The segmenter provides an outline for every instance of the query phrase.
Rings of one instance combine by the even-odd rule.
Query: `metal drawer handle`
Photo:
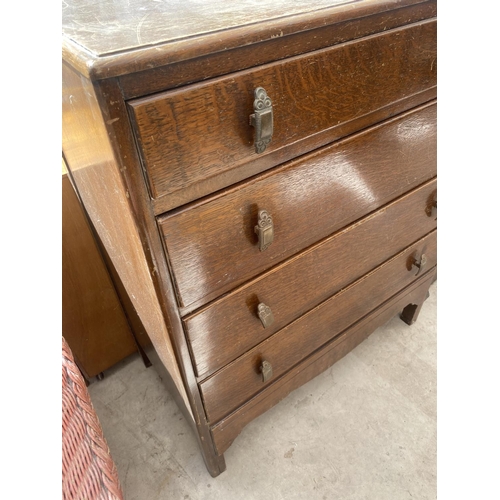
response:
[[[262,375],[262,378],[263,382],[266,382],[272,378],[273,374],[272,365],[267,361],[262,361],[261,365],[260,366],[260,371]]]
[[[267,210],[259,210],[258,215],[258,223],[255,227],[254,230],[258,236],[259,244],[259,250],[262,251],[266,250],[271,244],[274,238],[274,227],[273,220],[271,216]]]
[[[271,308],[263,303],[258,304],[258,316],[261,321],[264,328],[269,328],[267,327],[271,326],[274,321],[274,317]]]
[[[422,254],[419,261],[416,257],[412,257],[412,270],[415,266],[418,270],[415,276],[417,276],[423,272],[427,264],[427,258],[425,254]]]
[[[255,99],[253,105],[255,113],[250,115],[250,125],[255,128],[255,138],[254,140],[255,152],[260,154],[264,152],[267,146],[271,141],[273,133],[273,115],[272,102],[264,88],[259,87],[254,90],[254,95]]]
[[[425,211],[428,217],[435,217],[437,214],[437,191],[434,191],[428,201],[428,203]]]

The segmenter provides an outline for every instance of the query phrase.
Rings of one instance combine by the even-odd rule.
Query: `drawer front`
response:
[[[324,371],[347,354],[363,341],[379,327],[383,325],[410,304],[419,304],[423,302],[435,275],[436,267],[433,271],[425,274],[375,309],[305,359],[284,375],[256,395],[232,413],[211,427],[215,445],[218,455],[223,454],[242,430],[245,425],[274,406],[281,401],[294,390],[303,385]]]
[[[436,232],[434,231],[348,287],[341,291],[245,354],[200,384],[206,412],[210,423],[216,423],[272,383],[307,356],[398,292],[403,288],[419,278],[418,269],[412,265],[414,257],[419,262],[423,253],[426,257],[426,269],[432,269],[436,264]],[[272,377],[264,383],[260,368],[265,360],[272,368]]]
[[[428,216],[426,210],[436,191],[436,180],[425,184],[409,194],[325,240],[208,306],[184,319],[185,326],[196,372],[199,377],[204,377],[223,366],[276,332],[289,323],[339,290],[365,274],[436,227],[436,218]],[[258,306],[261,302],[270,308],[274,318],[273,323],[265,328],[258,315]]]
[[[436,21],[427,21],[361,39],[220,78],[128,102],[131,116],[153,199],[183,190],[204,180],[212,179],[211,191],[199,189],[191,199],[223,187],[213,179],[222,173],[253,162],[264,162],[262,170],[271,166],[265,162],[265,157],[316,134],[340,127],[345,123],[422,92],[436,85]],[[274,128],[272,139],[264,153],[257,154],[254,147],[255,129],[250,124],[249,116],[254,113],[254,89],[263,87],[272,101]],[[365,127],[380,119],[376,118],[361,125]],[[284,159],[276,158],[275,165]]]
[[[198,306],[229,290],[377,208],[436,175],[436,105],[430,104],[292,162],[197,205],[158,219],[165,241],[176,284],[180,304],[184,307],[194,304]],[[265,250],[261,252],[255,230],[259,210],[267,210],[273,218],[274,242]]]

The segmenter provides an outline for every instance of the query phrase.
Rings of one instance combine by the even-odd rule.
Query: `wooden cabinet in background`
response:
[[[137,351],[136,344],[126,316],[116,290],[83,209],[63,165],[62,184],[62,313],[63,335],[70,346],[81,370],[87,378],[94,377],[118,362]]]

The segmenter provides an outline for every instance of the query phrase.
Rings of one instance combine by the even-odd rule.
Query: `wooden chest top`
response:
[[[285,22],[292,17],[307,17],[325,16],[324,10],[339,5],[367,3],[360,0],[296,0],[292,2],[281,0],[241,0],[237,2],[198,0],[179,0],[159,1],[135,0],[124,2],[108,1],[91,2],[84,0],[64,2],[63,9],[63,27],[65,35],[100,57],[129,50],[135,50],[154,45],[176,42],[203,35],[265,22]]]
[[[215,53],[307,31],[343,21],[358,19],[373,14],[387,12],[427,2],[423,0],[293,0],[241,0],[234,2],[199,0],[172,0],[165,2],[142,0],[132,0],[125,2],[103,0],[90,2],[85,0],[68,0],[63,2],[62,26],[63,30],[63,58],[83,73],[87,72],[96,79],[111,77],[161,66],[169,63]]]

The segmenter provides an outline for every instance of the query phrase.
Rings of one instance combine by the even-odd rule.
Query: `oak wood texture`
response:
[[[183,189],[157,199],[151,200],[154,212],[158,215],[209,195],[218,189],[224,189],[274,167],[281,164],[352,134],[379,122],[427,102],[436,98],[437,88],[433,87],[422,92],[413,95],[355,119],[341,124],[336,127],[308,137],[308,138],[277,150],[271,151],[261,156],[258,160],[238,165],[213,177],[201,180],[199,183],[190,185]]]
[[[83,210],[67,175],[63,173],[62,178],[62,328],[63,334],[78,360],[79,366],[87,377],[92,378],[133,353],[137,350],[132,333],[118,296]]]
[[[175,279],[180,305],[190,310],[225,292],[377,208],[436,175],[436,106],[432,104],[394,119],[280,167],[191,207],[159,218],[159,223],[166,245]],[[259,251],[257,237],[254,231],[258,212],[264,208],[273,216],[275,235],[273,243],[263,252]]]
[[[140,354],[146,367],[152,366],[146,354],[146,350],[149,349],[151,342],[132,302],[124,287],[122,282],[113,262],[110,258],[105,247],[102,243],[89,218],[80,199],[79,200],[80,208],[85,214],[86,219],[92,232],[93,237],[100,253],[116,292],[124,313],[133,335],[136,347]],[[63,175],[67,175],[71,182],[73,189],[76,190],[74,180],[71,180],[71,174],[68,170],[63,157],[62,161],[63,167]],[[75,195],[79,198],[79,196],[75,190]]]
[[[427,199],[435,189],[436,181],[430,181],[415,190],[317,244],[231,293],[222,297],[205,308],[184,319],[197,376],[203,378],[267,338],[326,298],[368,272],[436,227],[436,220],[427,216],[425,209]],[[270,327],[264,329],[257,314],[258,303],[264,303],[272,309],[274,321]]]
[[[77,74],[67,65],[63,64],[63,152],[85,208],[91,219],[94,227],[113,262],[145,328],[158,349],[162,360],[172,374],[179,391],[187,398],[164,320],[153,285],[136,225],[128,206],[128,197],[118,168],[116,159],[101,112],[97,96],[91,82]]]
[[[151,362],[146,353],[149,349],[151,345],[151,341],[142,322],[139,317],[130,297],[125,289],[118,273],[104,246],[96,233],[93,233],[107,268],[119,298],[128,322],[131,328],[138,351],[141,356],[146,367],[151,366]]]
[[[300,27],[294,23],[277,29],[266,41],[264,29],[258,31],[264,40],[249,44],[249,39],[256,33],[247,27],[248,33],[244,46],[230,48],[228,42],[223,50],[192,59],[184,59],[163,66],[137,71],[134,65],[134,73],[125,73],[119,77],[120,84],[125,100],[170,89],[234,72],[331,46],[337,44],[426,19],[435,17],[437,9],[436,0],[429,0],[421,3],[405,5],[401,2],[389,11],[383,10],[368,16],[356,17],[351,9],[351,17],[343,20],[342,16],[327,16],[323,10],[323,16],[313,21],[308,20],[305,31],[296,30]],[[356,9],[356,15],[362,13]],[[187,54],[185,49],[181,55]]]
[[[272,366],[274,377],[278,377],[328,341],[413,281],[416,275],[407,262],[415,252],[427,255],[429,268],[436,265],[436,238],[434,234],[419,241],[381,266],[361,278],[255,347],[204,381],[200,385],[209,422],[215,423],[263,389],[270,382],[264,383],[259,368],[262,361],[267,360]]]
[[[82,0],[66,0],[63,19],[63,149],[86,208],[151,341],[151,358],[194,428],[208,471],[215,477],[226,468],[222,450],[248,420],[248,415],[256,415],[273,399],[267,389],[244,404],[211,428],[208,421],[182,321],[236,288],[305,248],[298,248],[287,256],[280,255],[269,265],[229,284],[227,290],[218,289],[180,308],[175,287],[182,281],[173,269],[158,221],[190,211],[194,214],[197,208],[222,198],[291,166],[282,164],[308,153],[435,99],[435,0],[361,0],[338,4],[324,0],[291,4],[282,0],[264,0],[258,4],[278,14],[267,19],[259,13],[247,24],[241,11],[231,19],[217,18],[229,5],[205,0],[144,3],[140,0],[118,3],[111,0],[89,3]],[[358,48],[370,44],[375,49],[379,40],[395,41],[401,51],[381,47],[382,51],[400,62],[389,61],[393,71],[381,79],[379,70],[365,87],[365,94],[346,95],[346,102],[358,101],[366,107],[341,116],[340,124],[329,122],[328,111],[318,113],[327,119],[317,127],[309,120],[303,137],[293,121],[289,128],[292,141],[257,157],[243,157],[214,171],[213,151],[229,146],[215,136],[218,143],[194,154],[199,164],[168,193],[153,199],[132,120],[131,100],[153,100],[161,95],[182,96],[202,88],[216,88],[217,83],[238,80],[243,89],[240,77],[264,72],[274,82],[284,75],[307,94],[324,95],[313,88],[319,83],[331,88],[341,80],[336,74],[358,73],[379,63],[367,60],[365,69],[354,63],[364,60]],[[392,195],[376,191],[379,201],[353,217],[361,218],[435,176],[435,166],[415,159],[416,180],[412,181],[413,170],[392,185],[409,180],[408,187]],[[298,59],[324,62],[323,53],[344,53],[341,66],[333,69],[330,80],[325,69],[319,72],[322,82],[308,76],[309,67],[297,63]],[[418,150],[407,148],[411,159],[401,157],[401,164],[420,156],[435,158],[430,141],[423,140]],[[407,84],[398,95],[396,74],[408,66],[406,51],[425,63],[399,75]],[[250,138],[237,129],[229,132],[230,150],[246,147]],[[194,17],[175,23],[196,5],[211,11],[211,17],[200,22]],[[339,228],[329,228],[305,245],[314,245],[353,221],[339,220]],[[194,137],[192,132],[178,115],[178,137]],[[405,149],[406,137],[392,135],[393,150]],[[287,61],[302,71],[303,75],[283,72]],[[242,107],[239,90],[230,97],[234,105]],[[315,229],[326,221],[316,222],[318,211],[309,218]],[[406,167],[395,166],[391,175],[396,178]],[[391,178],[380,157],[379,170]],[[421,37],[404,38],[407,29]],[[286,140],[286,131],[278,129],[277,137]],[[246,0],[230,9],[248,8]],[[369,162],[370,151],[358,148]],[[306,371],[311,373],[324,362],[318,358],[318,364]],[[287,378],[290,370],[268,385]],[[390,151],[386,158],[395,159],[399,153]],[[193,158],[186,149],[179,157]],[[199,247],[198,256],[205,257],[205,248]],[[205,217],[196,222],[202,226],[208,223]],[[303,189],[304,200],[313,198]],[[334,147],[329,154],[338,161]],[[167,11],[172,24],[164,22]],[[349,160],[356,162],[354,148]],[[425,168],[433,172],[424,179]],[[371,109],[371,93],[376,101]],[[350,203],[344,197],[341,207]],[[358,90],[354,79],[351,90]]]
[[[193,427],[208,471],[215,476],[226,470],[224,458],[216,454],[206,420],[198,387],[189,359],[189,353],[175,302],[171,281],[154,217],[150,206],[125,107],[117,81],[112,79],[102,81],[95,85],[63,62],[63,151],[84,204],[107,252],[156,351],[155,361],[161,362],[160,372],[168,373],[169,387],[176,391],[175,399],[181,403],[184,414]]]
[[[153,199],[164,196],[249,162],[258,162],[270,152],[275,151],[374,111],[435,86],[436,82],[436,51],[435,38],[429,35],[436,30],[435,21],[423,21],[414,25],[375,35],[276,63],[245,71],[205,83],[129,102]],[[262,86],[272,100],[275,127],[271,143],[263,154],[256,154],[253,147],[253,129],[249,124],[249,117],[253,112],[254,90]],[[340,70],[347,65],[352,69],[348,72]]]
[[[429,272],[350,327],[285,374],[232,413],[212,427],[212,433],[217,452],[223,454],[239,434],[245,425],[272,407],[287,396],[291,392],[315,377],[351,351],[372,333],[404,308],[407,304],[414,303],[422,304],[427,296],[429,287],[435,275],[435,271],[431,270]]]
[[[159,343],[158,332],[147,332],[153,342],[154,349],[147,349],[148,358],[153,362],[165,385],[170,392],[174,391],[174,398],[180,405],[181,410],[193,428],[204,460],[211,475],[216,476],[225,470],[224,457],[216,455],[206,419],[198,386],[189,358],[189,352],[175,298],[174,290],[167,262],[164,255],[162,243],[151,208],[149,197],[146,189],[125,106],[118,83],[114,78],[99,82],[101,110],[103,110],[109,136],[112,140],[123,181],[128,188],[126,193],[130,203],[129,207],[134,218],[144,251],[144,255],[169,336],[178,371],[171,371],[171,367],[164,362],[164,354],[165,345]],[[186,391],[178,391],[178,373],[179,372]],[[147,300],[147,296],[140,299]]]

